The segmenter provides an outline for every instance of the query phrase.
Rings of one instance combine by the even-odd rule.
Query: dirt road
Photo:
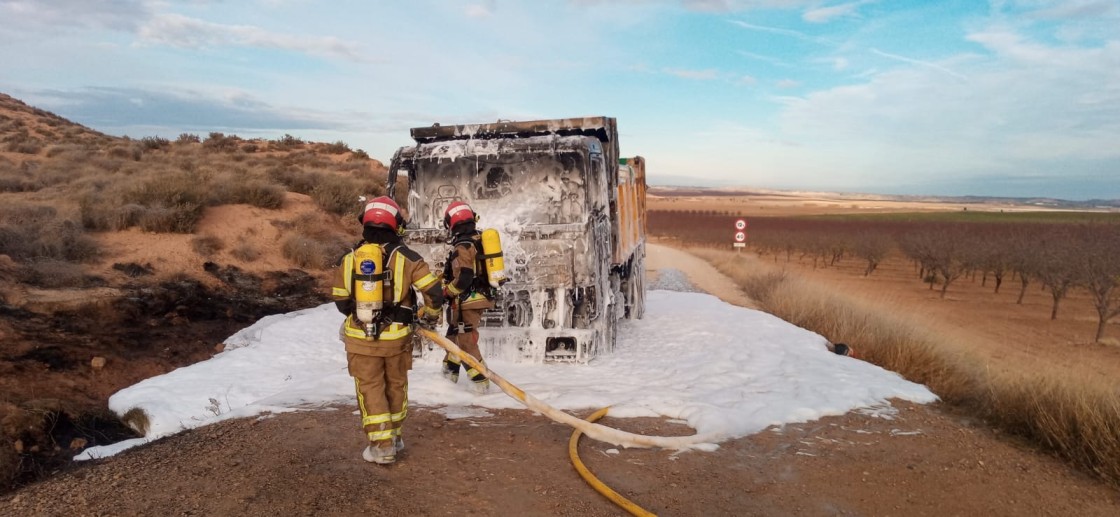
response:
[[[497,411],[483,417],[447,418],[438,407],[411,408],[405,428],[407,448],[398,464],[386,467],[364,463],[359,455],[363,440],[351,406],[331,410],[284,414],[262,419],[229,421],[188,432],[107,459],[79,465],[48,480],[11,493],[0,500],[0,515],[353,515],[360,512],[377,515],[621,515],[625,514],[583,483],[567,461],[566,444],[571,430],[525,411]],[[673,515],[1120,515],[1120,492],[983,425],[940,408],[899,403],[892,409],[857,413],[768,430],[757,435],[725,443],[715,452],[675,453],[657,450],[620,450],[585,439],[580,450],[586,463],[604,482],[655,514]],[[601,422],[630,431],[652,434],[687,434],[692,430],[658,419],[608,419]],[[650,264],[683,264],[675,251],[651,245]],[[698,287],[735,284],[716,275],[705,280],[693,265],[690,280]]]

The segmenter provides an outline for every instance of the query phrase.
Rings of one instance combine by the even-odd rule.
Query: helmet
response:
[[[478,217],[468,204],[462,201],[455,201],[448,206],[444,215],[444,227],[450,229],[461,223],[471,221],[477,221]]]
[[[402,230],[405,222],[398,204],[388,196],[381,196],[369,201],[365,204],[361,218],[362,225],[382,227],[398,232]]]

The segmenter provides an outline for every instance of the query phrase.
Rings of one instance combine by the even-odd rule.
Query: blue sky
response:
[[[1120,14],[1120,0],[889,1],[755,0],[490,0],[385,2],[286,0],[75,0],[29,1],[0,0],[0,91],[104,132],[135,137],[216,131],[273,138],[288,133],[308,139],[346,142],[387,163],[396,147],[409,144],[408,128],[424,125],[594,115],[618,117],[623,155],[646,156],[652,182],[902,194],[1047,196],[1071,199],[1120,198]]]

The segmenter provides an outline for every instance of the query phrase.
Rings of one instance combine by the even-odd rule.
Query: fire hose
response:
[[[580,419],[559,410],[527,393],[488,368],[482,363],[470,355],[465,353],[454,343],[433,331],[420,326],[416,329],[421,336],[429,339],[483,374],[509,396],[520,402],[530,409],[544,415],[554,421],[575,428],[569,447],[569,451],[575,465],[579,457],[573,452],[581,432],[593,439],[623,447],[647,448],[686,449],[694,445],[719,441],[719,435],[712,433],[700,435],[670,437],[660,436],[649,436],[631,433],[608,427],[593,422],[606,413],[607,407],[585,420]],[[593,482],[584,475],[581,461],[576,469],[594,488],[617,504],[635,515],[651,515],[603,485],[597,479]],[[600,486],[629,504],[633,509],[623,504],[602,490]],[[594,476],[587,472],[593,480]]]

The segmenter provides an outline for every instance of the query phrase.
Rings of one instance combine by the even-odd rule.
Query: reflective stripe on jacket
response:
[[[431,303],[425,291],[431,286],[439,281],[439,277],[432,274],[427,264],[414,252],[402,245],[393,248],[386,263],[386,270],[390,273],[389,278],[383,283],[383,298],[387,306],[415,309],[416,301],[410,294],[409,286],[414,287],[424,294],[426,302]],[[341,332],[347,345],[347,351],[367,355],[383,356],[396,354],[411,333],[410,323],[393,322],[383,326],[380,333],[374,338],[367,337],[363,324],[351,313],[347,317],[342,327]],[[332,295],[336,300],[351,299],[353,295],[351,290],[353,285],[354,255],[352,250],[344,258],[340,266],[340,274],[336,276],[336,282],[332,287]]]

